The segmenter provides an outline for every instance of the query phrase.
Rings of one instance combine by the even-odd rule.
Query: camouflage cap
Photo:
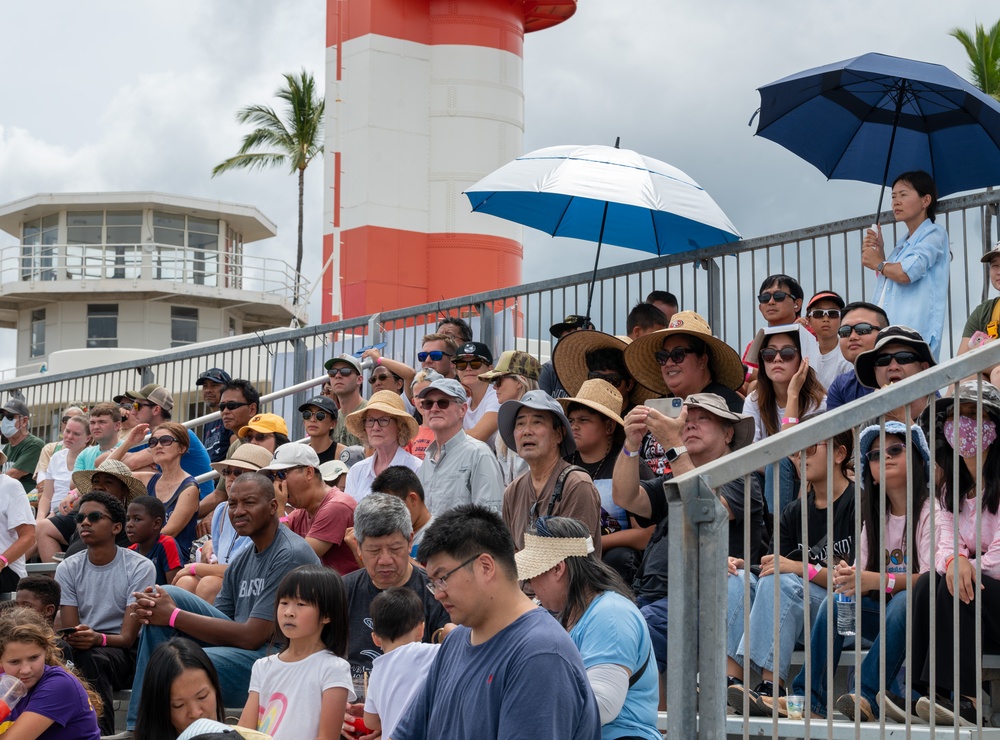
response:
[[[528,353],[520,351],[506,351],[501,354],[492,371],[481,374],[477,377],[482,381],[489,382],[498,377],[509,375],[519,375],[532,380],[537,380],[541,370],[541,365],[538,359]]]

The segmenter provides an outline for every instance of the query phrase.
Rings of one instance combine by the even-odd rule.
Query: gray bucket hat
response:
[[[881,426],[876,424],[869,426],[862,430],[859,437],[859,447],[861,466],[862,477],[868,465],[867,454],[871,449],[873,442],[879,437]],[[929,476],[930,472],[930,452],[928,443],[924,433],[920,426],[914,424],[911,428],[911,442],[919,454],[924,464],[925,474]],[[889,419],[885,423],[885,435],[895,435],[905,438],[907,428],[904,423]]]
[[[990,383],[983,381],[980,388],[980,382],[976,380],[967,380],[959,385],[957,396],[958,403],[977,403],[981,395],[984,417],[988,414],[1000,423],[1000,389]],[[940,425],[951,416],[951,410],[956,400],[956,396],[946,396],[936,399],[934,406],[936,418],[935,422],[939,425],[936,441],[938,445],[943,444],[943,436],[940,431]],[[927,434],[930,430],[930,413],[931,405],[928,404],[919,417],[919,424]]]
[[[901,344],[910,348],[923,362],[927,362],[929,366],[935,366],[936,362],[927,343],[919,332],[912,328],[900,325],[893,325],[880,329],[873,349],[860,353],[855,360],[855,372],[860,383],[868,388],[879,388],[875,375],[875,361],[882,348],[890,344]]]
[[[531,409],[551,412],[561,423],[565,432],[560,448],[560,455],[564,457],[576,451],[576,447],[569,421],[565,414],[562,405],[543,390],[534,390],[526,393],[518,400],[510,400],[501,404],[498,416],[498,430],[505,444],[512,450],[517,450],[514,438],[514,430],[516,418],[521,409],[526,407]]]
[[[747,414],[732,412],[724,398],[715,393],[695,393],[687,396],[684,401],[684,405],[690,408],[699,408],[705,410],[721,419],[733,423],[734,434],[730,444],[730,450],[735,451],[752,443],[755,431],[753,417]]]

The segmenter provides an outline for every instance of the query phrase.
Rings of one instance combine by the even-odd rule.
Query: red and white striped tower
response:
[[[522,61],[524,33],[551,27],[569,18],[576,11],[576,0],[327,0],[327,128],[325,161],[324,262],[333,261],[323,275],[322,321],[361,315],[517,284],[521,281],[521,226],[471,213],[462,190],[522,153],[523,119]]]

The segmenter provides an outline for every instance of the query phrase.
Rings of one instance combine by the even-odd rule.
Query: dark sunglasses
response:
[[[838,330],[838,335],[842,338],[848,338],[853,331],[860,336],[868,335],[879,328],[867,322],[861,322],[854,325],[842,325]]]
[[[135,400],[131,406],[133,410],[137,411],[144,407],[150,407],[155,406],[155,404],[149,403],[143,403]]]
[[[279,480],[283,481],[286,479],[289,472],[299,469],[304,466],[297,466],[289,468],[277,470],[261,471],[262,473],[272,481]]]
[[[900,352],[882,354],[877,356],[874,361],[875,367],[887,367],[894,359],[900,365],[912,364],[920,361],[920,356],[915,353],[907,351],[898,351]]]
[[[758,302],[761,304],[767,304],[772,298],[776,302],[782,302],[787,298],[791,297],[791,294],[787,293],[788,292],[777,290],[779,291],[767,292],[763,292],[757,296]]]
[[[105,517],[111,519],[109,515],[102,512],[94,511],[87,514],[79,513],[75,514],[75,521],[78,525],[86,521],[93,523],[97,523],[100,519]]]
[[[328,371],[328,376],[333,377],[338,374],[346,377],[356,372],[355,368],[349,367],[340,367],[336,368],[333,368]]]
[[[689,347],[677,347],[671,350],[660,350],[655,353],[655,359],[660,366],[665,366],[669,360],[676,364],[681,364],[689,353],[693,354],[697,354],[695,350]]]
[[[251,404],[248,402],[241,402],[230,401],[226,402],[219,403],[219,410],[228,410],[232,411],[242,407],[248,406]]]
[[[330,414],[325,411],[321,410],[314,412],[310,410],[302,411],[302,418],[307,421],[311,420],[314,418],[318,421],[322,421],[326,419]]]
[[[164,447],[169,447],[178,441],[173,436],[165,435],[160,437],[151,437],[148,441],[148,445],[150,448],[154,448],[161,444]]]
[[[440,399],[425,399],[422,403],[422,408],[426,411],[430,411],[436,405],[443,410],[448,408],[455,400],[450,398],[442,398]]]
[[[388,381],[396,376],[387,373],[385,374],[374,375],[369,378],[369,383],[374,385],[375,383]]]
[[[789,362],[793,360],[798,356],[799,352],[797,348],[790,346],[786,346],[779,349],[769,347],[761,350],[760,355],[764,362],[771,363],[779,356],[784,362]]]
[[[495,378],[491,381],[491,385],[492,385],[494,389],[498,389],[502,384],[506,378],[511,377],[512,376],[505,375],[499,376]]]
[[[840,309],[813,309],[808,312],[808,316],[813,319],[832,318],[841,318],[841,313]]]
[[[878,463],[884,453],[887,458],[892,458],[905,453],[906,447],[904,443],[896,443],[886,447],[884,450],[876,449],[869,450],[865,455],[870,464],[874,464]]]
[[[264,442],[275,437],[274,433],[263,433],[249,432],[243,439],[248,442]]]
[[[221,476],[226,477],[239,477],[242,473],[250,471],[240,468],[224,468],[219,471]]]
[[[417,357],[420,362],[425,362],[428,358],[432,361],[440,361],[444,356],[453,357],[452,353],[448,353],[443,351],[436,351],[422,351],[418,353]]]
[[[616,373],[605,374],[595,371],[588,372],[588,380],[598,379],[603,380],[612,385],[617,386],[627,382],[628,379]]]
[[[458,370],[465,370],[471,367],[472,369],[477,370],[488,364],[480,359],[476,359],[472,360],[455,360],[454,364]]]

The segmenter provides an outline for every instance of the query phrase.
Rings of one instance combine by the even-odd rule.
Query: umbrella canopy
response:
[[[759,88],[761,103],[756,134],[780,144],[815,166],[829,178],[857,180],[886,186],[903,171],[924,170],[933,176],[940,195],[994,185],[1000,182],[1000,104],[944,66],[872,53],[802,72]]]

